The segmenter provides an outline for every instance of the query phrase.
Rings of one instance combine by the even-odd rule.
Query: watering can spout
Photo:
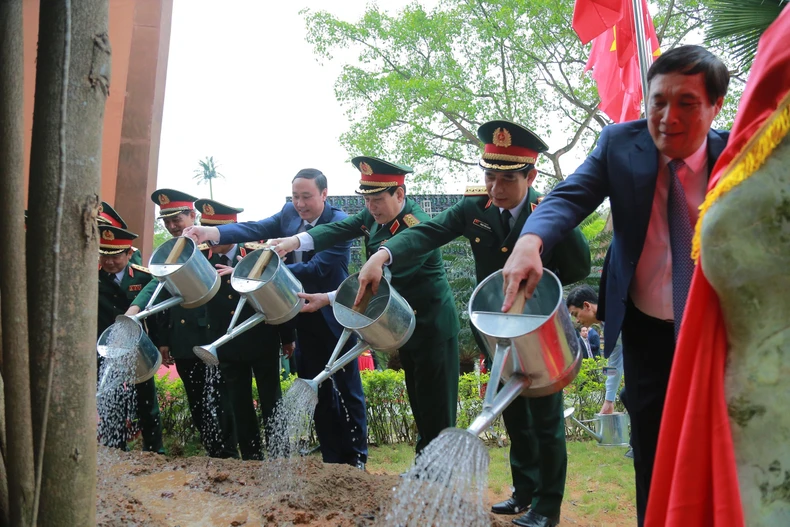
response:
[[[575,423],[583,430],[600,443],[603,439],[603,435],[595,432],[573,416],[575,409],[573,408],[569,408],[564,411],[564,416],[566,419],[569,418]]]
[[[218,356],[217,351],[217,347],[213,344],[207,344],[209,345],[197,346],[193,346],[193,353],[199,358],[206,364],[210,366],[215,366],[219,364]]]

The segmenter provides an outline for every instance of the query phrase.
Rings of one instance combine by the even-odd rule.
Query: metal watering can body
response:
[[[127,326],[122,329],[131,338],[123,344],[123,348],[115,348],[108,345],[114,325],[103,331],[97,343],[97,352],[106,359],[114,359],[126,354],[135,352],[137,356],[135,375],[135,383],[144,382],[152,378],[161,365],[162,359],[160,352],[145,332],[143,326],[136,320],[133,324],[127,321]],[[111,373],[108,370],[100,381],[100,391]]]
[[[336,320],[345,328],[324,370],[312,380],[299,379],[295,382],[305,382],[316,392],[320,384],[368,349],[383,351],[397,350],[407,342],[413,334],[416,322],[413,310],[406,300],[393,288],[386,277],[380,283],[376,294],[372,295],[364,308],[353,306],[360,286],[357,272],[344,280],[337,290],[333,310]],[[340,353],[353,333],[359,337],[357,344],[340,357]]]
[[[211,344],[193,347],[193,353],[210,366],[219,364],[217,349],[242,333],[263,322],[274,325],[285,323],[292,319],[299,313],[305,301],[296,295],[304,290],[302,284],[291,272],[285,263],[268,248],[262,248],[249,253],[235,266],[231,278],[231,285],[241,296],[226,334]],[[255,314],[236,326],[243,307],[248,302],[255,311]]]
[[[564,413],[565,418],[569,418],[584,431],[598,442],[599,446],[630,446],[630,440],[629,427],[630,419],[627,413],[595,414],[595,419],[580,421],[573,416],[574,408],[567,408]],[[584,422],[593,423],[595,430],[591,430]]]
[[[501,379],[506,382],[514,373],[528,375],[531,386],[521,394],[528,397],[542,397],[560,391],[576,377],[581,365],[580,345],[562,295],[562,286],[556,275],[544,269],[543,275],[532,296],[525,304],[521,313],[502,314],[501,307],[504,299],[502,270],[497,271],[478,284],[468,304],[470,320],[481,334],[493,358],[507,346],[511,351],[511,360],[504,361]]]
[[[181,305],[186,308],[193,308],[201,306],[211,300],[220,288],[220,278],[217,271],[205,257],[191,238],[183,237],[177,237],[166,241],[155,250],[149,261],[149,269],[152,275],[160,281],[173,297],[179,297],[183,299]]]

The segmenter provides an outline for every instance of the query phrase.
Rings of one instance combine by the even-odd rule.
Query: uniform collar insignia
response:
[[[390,233],[393,235],[396,233],[400,226],[399,220],[395,219],[389,229]]]

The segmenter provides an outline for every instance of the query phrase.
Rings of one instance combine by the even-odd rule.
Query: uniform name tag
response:
[[[478,219],[474,219],[473,222],[474,225],[490,232],[492,232],[492,228],[486,223]]]
[[[141,291],[142,289],[142,284],[132,284],[134,285],[129,285],[128,290],[128,291],[132,292]]]

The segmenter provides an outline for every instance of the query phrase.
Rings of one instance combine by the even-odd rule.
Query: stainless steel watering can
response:
[[[629,427],[630,419],[627,413],[597,414],[594,419],[581,421],[573,417],[574,408],[569,408],[564,411],[565,419],[569,418],[597,441],[600,446],[629,446],[630,441]],[[595,430],[591,429],[584,424],[585,422],[594,423]]]
[[[294,382],[307,383],[316,393],[321,383],[352,361],[357,359],[361,353],[368,349],[380,351],[394,351],[404,345],[412,336],[416,323],[414,313],[410,305],[390,284],[386,275],[381,281],[375,295],[368,291],[360,305],[354,306],[359,287],[358,272],[345,279],[337,290],[333,310],[336,320],[345,328],[324,370],[313,379],[298,379]],[[353,333],[359,337],[357,344],[344,354],[338,357]]]
[[[285,323],[292,319],[299,313],[305,301],[296,295],[303,291],[303,286],[276,254],[267,247],[248,253],[234,268],[231,278],[231,286],[241,295],[226,334],[211,344],[193,347],[193,352],[208,365],[215,365],[219,363],[217,349],[237,336],[262,322],[274,325]],[[246,302],[253,307],[256,313],[237,326],[238,319]]]
[[[124,335],[130,337],[127,341],[120,343],[114,343],[108,346],[114,325],[107,328],[101,335],[97,344],[97,350],[100,356],[110,360],[117,359],[126,354],[136,352],[137,358],[135,373],[135,383],[144,382],[152,378],[161,365],[162,359],[160,352],[147,335],[141,323],[135,320],[133,325],[128,326],[129,332]],[[117,372],[112,371],[111,367],[106,367],[99,385],[99,393],[103,392]]]
[[[468,307],[471,322],[483,337],[484,342],[493,358],[491,371],[482,412],[467,430],[478,435],[492,423],[517,396],[540,397],[560,391],[576,377],[581,365],[580,346],[562,296],[562,286],[557,276],[546,269],[531,298],[525,302],[520,295],[508,313],[501,312],[504,296],[504,282],[501,269],[479,283],[471,296]],[[499,388],[500,382],[505,385]]]

